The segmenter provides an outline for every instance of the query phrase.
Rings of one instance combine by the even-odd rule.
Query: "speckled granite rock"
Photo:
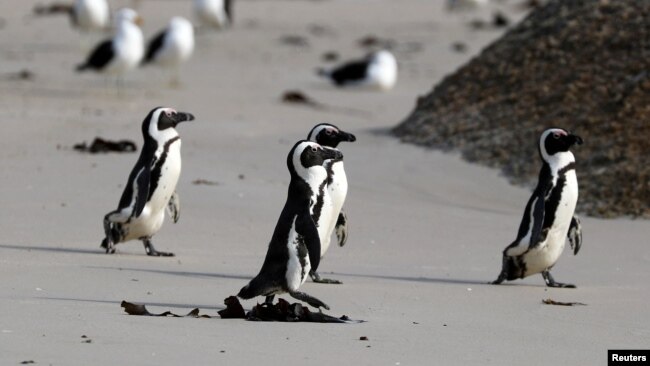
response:
[[[536,144],[539,134],[546,128],[556,126],[571,130],[584,138],[585,144],[575,149],[581,193],[578,210],[594,216],[611,217],[624,215],[650,218],[650,0],[554,0],[530,13],[528,17],[455,73],[447,77],[427,95],[418,99],[415,109],[403,122],[394,129],[394,133],[405,141],[446,150],[460,150],[468,160],[499,168],[517,184],[534,184],[540,166]]]

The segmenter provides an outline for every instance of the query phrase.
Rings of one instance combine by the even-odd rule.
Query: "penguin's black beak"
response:
[[[323,146],[323,151],[322,156],[324,160],[334,159],[338,160],[343,158],[343,154],[339,151],[335,149]]]
[[[172,118],[176,124],[187,121],[191,121],[195,119],[195,118],[191,113],[183,112],[177,112]]]
[[[356,141],[356,139],[355,135],[343,131],[339,131],[339,140],[341,141],[345,141],[352,142]]]
[[[583,144],[583,140],[580,136],[576,135],[570,133],[567,137],[570,145],[581,145]]]

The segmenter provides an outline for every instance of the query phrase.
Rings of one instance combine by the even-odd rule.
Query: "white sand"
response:
[[[0,365],[14,365],[30,359],[41,365],[301,365],[570,365],[604,365],[608,348],[647,348],[650,341],[649,294],[650,224],[646,221],[584,219],[584,245],[578,257],[566,252],[552,272],[558,281],[577,283],[578,290],[545,288],[541,275],[500,286],[485,285],[499,274],[502,250],[514,237],[530,190],[510,186],[496,171],[468,164],[456,156],[402,144],[385,133],[410,112],[416,98],[499,35],[499,31],[471,32],[464,23],[479,15],[488,16],[490,9],[462,15],[442,12],[442,1],[416,0],[238,1],[235,27],[227,32],[198,35],[196,55],[183,71],[183,87],[169,90],[163,73],[149,68],[126,76],[127,88],[119,95],[97,75],[75,75],[71,69],[84,58],[77,37],[62,17],[35,19],[28,15],[35,2],[7,0],[0,3],[4,26],[0,31],[0,116],[2,120],[0,254]],[[346,207],[352,228],[345,248],[332,247],[321,265],[321,274],[344,281],[340,286],[306,283],[302,289],[331,305],[331,313],[368,321],[358,325],[259,323],[236,320],[150,318],[125,315],[119,305],[121,299],[148,304],[150,310],[185,312],[196,306],[213,315],[223,307],[223,298],[236,293],[259,269],[286,194],[288,179],[284,158],[292,144],[323,120],[356,134],[358,142],[342,145],[350,184]],[[133,139],[141,146],[140,124],[147,111],[160,104],[195,113],[197,120],[179,127],[183,140],[183,171],[178,188],[183,212],[177,226],[168,221],[154,241],[158,249],[176,252],[176,258],[149,258],[139,242],[118,245],[118,255],[105,255],[100,249],[102,215],[114,208],[137,154],[84,155],[71,150],[71,145],[97,137]],[[336,90],[313,75],[323,53],[334,49],[347,59],[364,55],[355,41],[368,34],[397,39],[401,76],[396,89],[387,93]],[[191,15],[190,1],[143,1],[140,8],[149,37],[175,14]],[[326,105],[357,109],[363,113],[318,110],[280,103],[282,92],[297,88]],[[305,48],[284,45],[278,40],[286,35],[305,35],[312,46]],[[26,68],[36,73],[35,82],[8,81],[4,75]],[[588,303],[577,308],[542,305],[544,298]],[[449,49],[453,41],[467,42],[470,51],[462,55]],[[312,25],[326,26],[325,36],[311,35]],[[192,185],[199,178],[217,181],[219,186]],[[408,52],[410,41],[422,44],[421,52]],[[256,301],[244,301],[248,310]]]

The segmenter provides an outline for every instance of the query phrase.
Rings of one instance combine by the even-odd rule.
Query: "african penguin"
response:
[[[116,28],[116,32],[113,38],[102,42],[92,51],[85,62],[77,66],[77,71],[93,70],[98,72],[121,75],[139,65],[144,55],[144,44],[143,35],[138,25],[142,20],[134,10],[128,8],[124,8],[117,11],[115,22]]]
[[[329,248],[332,232],[336,232],[339,246],[345,245],[347,238],[347,215],[341,210],[347,194],[348,186],[342,156],[341,159],[333,159],[328,161],[325,166],[328,173],[328,178],[326,186],[323,192],[317,199],[312,216],[318,228],[321,244],[321,258]],[[313,127],[309,133],[307,139],[318,143],[322,146],[336,148],[340,142],[347,141],[352,142],[356,141],[356,137],[352,134],[346,132],[331,124],[322,123]],[[341,281],[323,278],[312,268],[310,276],[314,282],[323,283],[341,284]]]
[[[194,29],[192,24],[187,19],[177,16],[172,18],[168,26],[162,31],[157,34],[149,43],[143,61],[143,65],[150,64],[154,64],[171,70],[174,74],[172,84],[178,83],[178,76],[180,65],[190,58],[194,49]]]
[[[396,84],[398,71],[396,59],[393,54],[386,50],[381,50],[372,53],[362,60],[351,61],[328,71],[323,69],[318,70],[319,75],[330,79],[335,85],[340,87],[349,86],[365,86],[382,90],[389,90]]]
[[[325,186],[328,176],[325,166],[329,159],[341,159],[342,155],[338,150],[324,147],[314,142],[303,140],[296,143],[288,154],[287,165],[291,176],[286,203],[281,213],[272,236],[263,265],[258,275],[239,291],[238,296],[243,299],[250,299],[257,296],[266,296],[266,302],[271,304],[276,294],[286,293],[315,307],[329,308],[325,303],[305,293],[297,291],[304,282],[311,269],[317,270],[320,260],[320,242],[319,233],[311,214],[318,197],[319,191]]]
[[[179,198],[175,191],[181,169],[181,139],[175,128],[181,122],[194,120],[194,116],[190,113],[178,112],[170,108],[158,107],[151,110],[142,123],[142,131],[144,142],[140,156],[130,174],[117,208],[104,216],[105,238],[100,245],[109,254],[115,253],[115,244],[136,239],[143,241],[147,255],[154,256],[174,256],[170,253],[156,251],[150,239],[161,227],[164,220],[166,207],[174,222],[178,221],[180,213]]]
[[[582,242],[582,233],[580,221],[574,214],[578,196],[578,186],[575,168],[575,159],[570,149],[573,145],[579,145],[583,142],[580,137],[558,128],[552,128],[543,132],[539,140],[538,148],[543,164],[540,171],[537,185],[526,206],[516,239],[503,252],[502,270],[494,284],[526,277],[541,272],[547,286],[575,288],[574,285],[555,282],[549,271],[554,266],[562,252],[567,238],[575,254],[579,252]]]
[[[232,24],[233,20],[232,7],[233,0],[194,0],[194,10],[196,18],[199,20],[201,24],[218,29],[222,29]]]

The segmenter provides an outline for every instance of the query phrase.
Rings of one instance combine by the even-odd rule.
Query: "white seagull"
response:
[[[194,10],[196,17],[201,23],[203,25],[209,26],[218,29],[222,29],[232,24],[233,21],[232,16],[232,4],[233,0],[194,0]]]
[[[122,75],[140,64],[144,54],[144,44],[143,35],[138,25],[142,21],[137,12],[129,8],[123,8],[117,12],[115,20],[116,32],[113,38],[100,42],[90,54],[85,62],[77,66],[77,71],[91,70],[108,74],[117,75]]]
[[[46,15],[60,13],[68,14],[72,25],[80,31],[84,33],[95,31],[103,31],[107,29],[109,25],[110,19],[109,7],[106,0],[76,0],[74,4],[67,4],[55,3],[45,6],[36,6],[34,10],[37,15]]]
[[[192,55],[194,48],[194,29],[192,24],[187,19],[177,16],[172,18],[168,26],[160,32],[149,42],[143,62],[144,65],[149,64],[155,64],[173,71],[172,85],[178,84],[178,77],[180,65],[188,60]]]
[[[348,86],[363,86],[385,90],[391,89],[396,84],[398,71],[396,59],[393,54],[386,50],[381,50],[370,54],[365,59],[351,61],[341,65],[331,70],[327,70],[321,69],[317,71],[319,75],[329,79],[337,86],[341,87]]]
[[[106,0],[77,0],[74,6],[73,17],[73,21],[81,32],[100,31],[104,31],[109,27],[110,19],[109,7]]]

